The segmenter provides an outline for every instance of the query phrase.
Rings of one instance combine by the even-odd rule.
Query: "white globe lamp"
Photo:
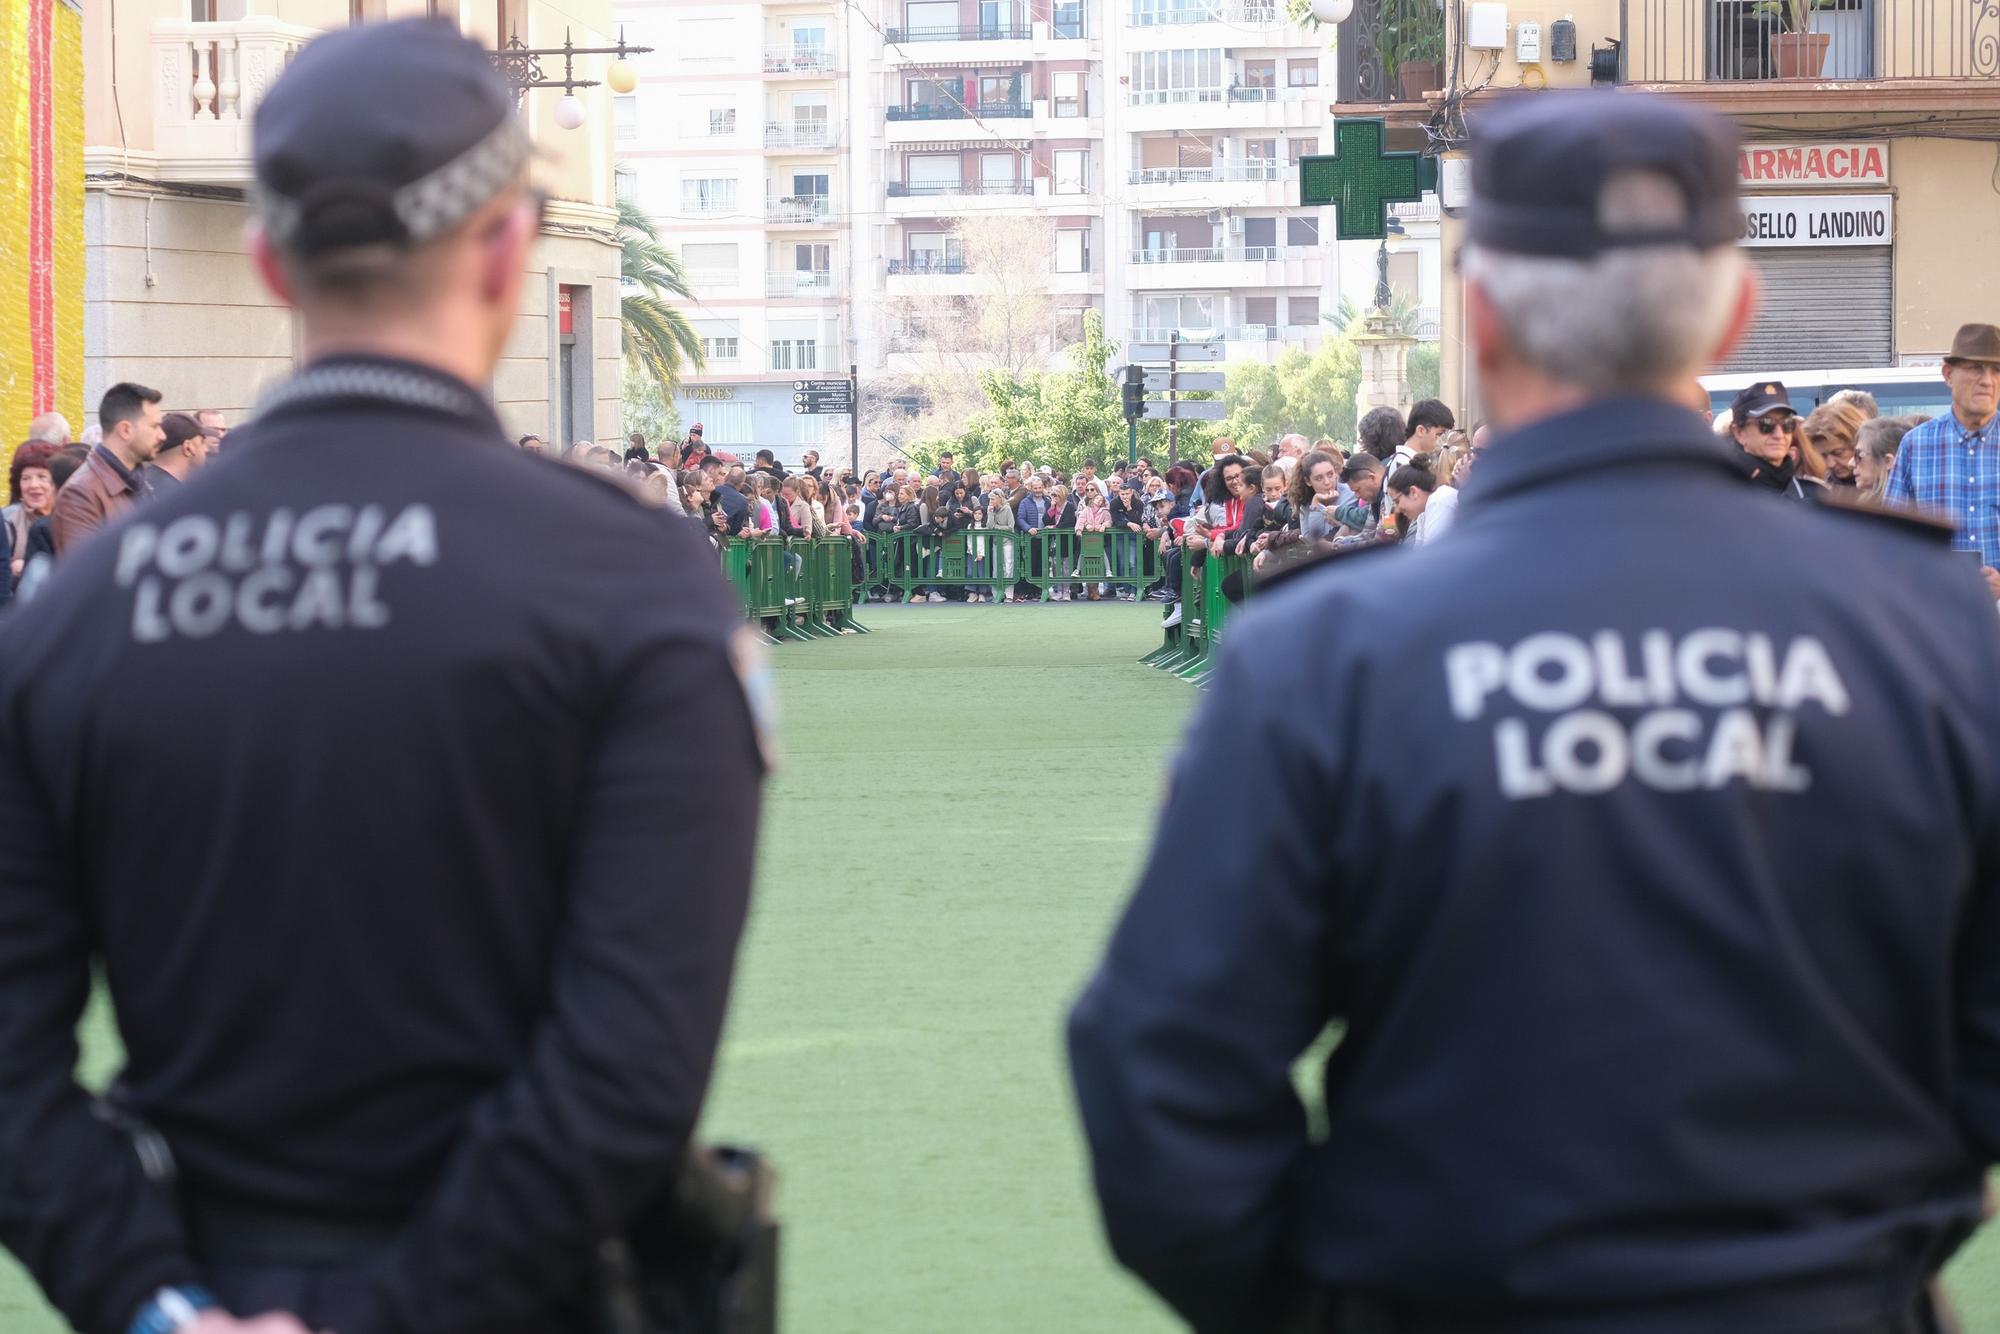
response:
[[[585,111],[582,101],[574,95],[566,95],[556,103],[553,114],[556,124],[567,131],[579,128],[585,120]]]
[[[1314,17],[1319,23],[1327,25],[1336,25],[1348,19],[1353,11],[1354,0],[1312,0],[1311,11]]]

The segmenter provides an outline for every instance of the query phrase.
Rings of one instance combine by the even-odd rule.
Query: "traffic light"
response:
[[[1144,410],[1145,372],[1142,366],[1128,364],[1123,371],[1122,391],[1124,420],[1134,423],[1142,418]]]

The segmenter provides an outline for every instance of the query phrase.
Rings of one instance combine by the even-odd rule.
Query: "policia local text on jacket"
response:
[[[0,634],[0,1191],[4,1237],[80,1331],[122,1334],[143,1297],[163,1286],[209,1279],[217,1262],[72,1079],[75,1025],[101,957],[127,1054],[122,1101],[172,1146],[189,1219],[211,1206],[402,1230],[360,1271],[328,1278],[322,1324],[343,1334],[530,1329],[577,1279],[592,1247],[662,1190],[701,1106],[746,903],[761,762],[729,643],[741,620],[692,526],[669,524],[599,477],[509,449],[483,397],[415,365],[324,363],[295,380],[296,394],[233,434],[225,458],[75,554]],[[712,797],[696,832],[668,815],[696,787]],[[172,708],[149,688],[171,682]]]

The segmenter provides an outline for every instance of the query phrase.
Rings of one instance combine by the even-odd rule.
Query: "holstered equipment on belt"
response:
[[[776,1334],[779,1225],[771,1210],[776,1175],[760,1153],[739,1147],[691,1145],[678,1173],[672,1198],[646,1215],[625,1236],[605,1240],[594,1259],[594,1334]]]

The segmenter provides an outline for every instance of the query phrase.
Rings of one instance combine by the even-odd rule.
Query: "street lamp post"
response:
[[[1378,312],[1389,312],[1393,299],[1389,278],[1390,238],[1400,238],[1406,234],[1399,218],[1391,216],[1387,220],[1385,232],[1379,247],[1377,260],[1378,280],[1373,305]]]
[[[652,53],[652,47],[628,45],[622,27],[615,47],[575,47],[570,31],[566,29],[564,45],[553,48],[531,48],[522,44],[516,30],[500,48],[490,53],[498,71],[513,89],[518,108],[529,89],[560,88],[565,92],[555,117],[563,128],[574,129],[583,122],[583,107],[573,93],[579,88],[599,86],[599,80],[577,78],[573,66],[577,56],[612,55],[615,59],[607,71],[606,81],[616,93],[629,93],[636,85],[636,75],[627,62],[628,57]],[[558,56],[563,57],[563,77],[549,79],[542,69],[541,58]]]

